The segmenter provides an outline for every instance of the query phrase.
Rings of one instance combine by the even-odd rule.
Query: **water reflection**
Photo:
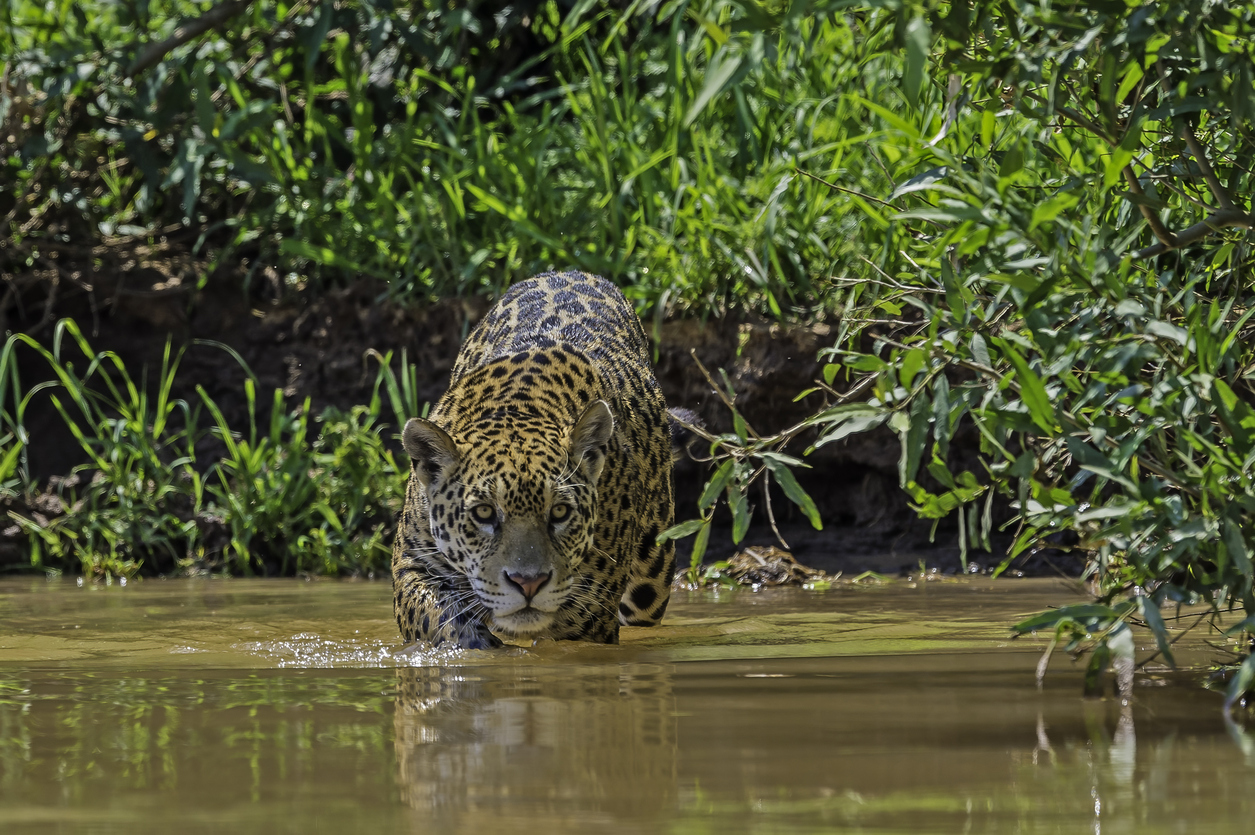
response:
[[[1005,641],[1005,624],[1046,604],[1045,586],[956,586],[677,599],[670,625],[629,634],[617,648],[565,644],[491,653],[398,653],[386,584],[175,583],[99,591],[45,584],[0,594],[0,832],[311,832],[434,833],[508,830],[513,835],[579,833],[831,833],[1166,833],[1246,834],[1255,818],[1255,749],[1248,729],[1223,723],[1218,695],[1199,690],[1192,674],[1136,688],[1133,703],[1081,700],[1081,672],[1059,664],[1038,693],[1032,672],[1041,645]]]
[[[609,820],[646,822],[675,807],[677,756],[676,709],[669,665],[607,664],[554,670],[542,668],[423,668],[399,670],[394,722],[398,780],[402,800],[441,830],[465,831],[506,815],[516,823],[527,819],[561,830]]]
[[[1235,753],[1216,733],[1220,713],[1202,711],[1195,697],[1193,716],[1181,711],[1183,691],[1173,689],[1133,698],[1082,701],[1077,717],[1067,717],[1055,708],[1052,715],[1059,728],[1052,728],[1043,707],[1037,718],[1037,742],[1030,760],[1016,770],[1014,802],[1023,804],[1018,830],[1031,833],[1056,831],[1061,821],[1090,818],[1089,832],[1111,834],[1174,831],[1204,831],[1195,827],[1208,820],[1217,832],[1243,831],[1233,825],[1255,811],[1249,792],[1255,788],[1255,772],[1236,763]],[[1149,727],[1149,736],[1139,742],[1138,724]]]

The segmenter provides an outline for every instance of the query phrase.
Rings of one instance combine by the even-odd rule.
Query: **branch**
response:
[[[797,172],[816,181],[829,188],[875,202],[891,208],[896,208],[893,204],[876,197],[832,183],[805,170],[800,168],[794,168]]]
[[[1113,147],[1119,144],[1099,125],[1076,110],[1059,104],[1054,104],[1054,111],[1065,117],[1099,137]],[[1049,102],[1039,94],[1025,91],[1024,96],[1046,106],[1050,106]]]
[[[1164,241],[1134,252],[1131,257],[1135,260],[1147,259],[1192,243],[1224,228],[1255,228],[1255,214],[1249,214],[1239,209],[1229,208],[1215,211],[1202,221],[1178,233],[1169,233],[1172,237],[1171,244]]]
[[[1156,237],[1166,249],[1171,249],[1179,246],[1176,234],[1166,228],[1155,210],[1143,200],[1137,201],[1138,207]],[[1131,165],[1126,165],[1123,170],[1123,174],[1128,185],[1131,193],[1141,198],[1146,198]]]
[[[1195,135],[1192,128],[1187,124],[1182,124],[1182,133],[1190,152],[1194,157],[1209,188],[1223,209],[1232,209],[1233,204],[1227,192],[1219,181]]]
[[[1229,194],[1223,187],[1216,176],[1188,121],[1183,119],[1178,122],[1181,129],[1181,133],[1191,154],[1195,159],[1204,178],[1213,195],[1219,203],[1222,209],[1230,209],[1233,205]],[[1156,60],[1156,68],[1162,85],[1166,88],[1170,88],[1170,81],[1166,67],[1162,61]]]
[[[171,36],[160,42],[144,47],[136,57],[126,72],[126,78],[132,78],[157,64],[172,50],[198,37],[207,31],[221,26],[229,20],[246,10],[250,4],[247,0],[230,0],[214,7],[197,18],[181,23]]]

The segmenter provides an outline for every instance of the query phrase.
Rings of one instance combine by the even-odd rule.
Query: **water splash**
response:
[[[337,668],[385,668],[441,665],[465,657],[469,652],[455,648],[435,648],[428,645],[412,644],[399,648],[391,644],[382,644],[377,641],[352,638],[346,639],[333,639],[313,633],[300,633],[284,640],[246,642],[236,645],[237,649],[265,659],[277,668],[303,668],[314,669]]]

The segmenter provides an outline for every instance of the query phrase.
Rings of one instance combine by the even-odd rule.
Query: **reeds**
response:
[[[137,380],[116,354],[96,351],[72,321],[58,323],[50,348],[23,334],[10,337],[0,355],[0,399],[0,414],[5,432],[0,483],[12,501],[8,516],[29,536],[29,569],[80,572],[88,576],[127,577],[137,573],[223,571],[240,574],[364,574],[387,571],[394,517],[406,479],[380,434],[381,388],[400,390],[391,366],[381,365],[371,403],[345,412],[331,408],[313,416],[308,400],[294,407],[275,390],[267,417],[258,413],[255,380],[245,366],[248,416],[244,431],[234,431],[213,399],[198,385],[196,404],[172,396],[183,352],[167,346],[155,381]],[[44,389],[81,451],[84,462],[40,496],[24,467],[23,442],[30,434],[22,419],[31,398]],[[16,371],[15,352],[20,346],[37,352],[47,363],[55,379],[22,393]],[[401,378],[412,378],[412,368],[402,359]]]

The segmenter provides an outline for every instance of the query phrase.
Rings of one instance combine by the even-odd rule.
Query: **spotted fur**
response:
[[[450,386],[427,420],[410,419],[402,436],[412,467],[393,556],[394,610],[403,639],[476,648],[499,646],[502,638],[552,638],[617,643],[620,625],[656,625],[666,610],[675,566],[673,543],[657,544],[657,535],[673,523],[670,431],[664,399],[652,372],[646,338],[637,316],[617,288],[602,278],[572,272],[544,274],[512,287],[472,333],[453,368]]]

